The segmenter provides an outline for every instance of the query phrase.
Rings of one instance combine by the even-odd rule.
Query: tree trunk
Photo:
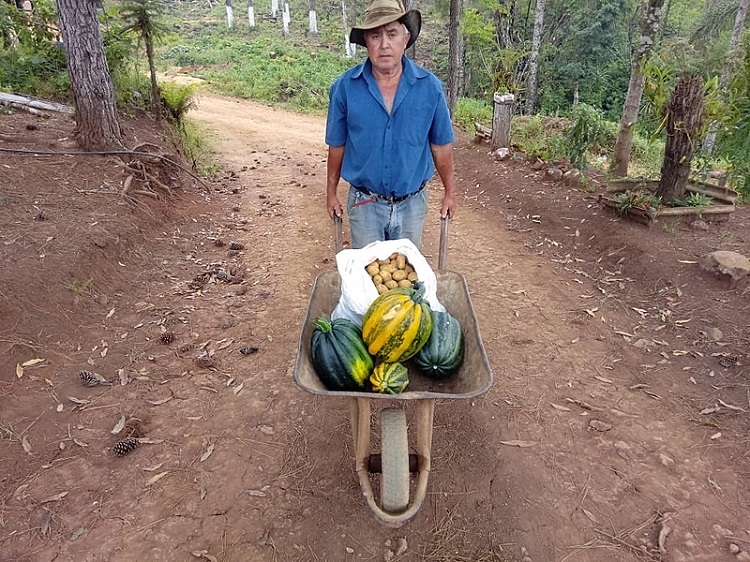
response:
[[[661,10],[664,0],[649,0],[648,7],[642,23],[642,33],[633,56],[630,81],[621,116],[619,130],[614,150],[614,158],[611,172],[616,176],[623,177],[627,176],[634,129],[637,120],[645,82],[645,78],[643,74],[643,66],[650,56],[660,23],[661,15]]]
[[[254,5],[253,0],[248,0],[248,5],[247,10],[249,27],[254,28],[256,24],[255,20],[255,16]]]
[[[349,37],[349,29],[347,21],[347,9],[346,0],[341,0],[342,12],[343,25],[344,33],[345,53],[347,58],[352,58],[355,54],[355,45],[350,42]]]
[[[271,15],[275,17],[276,17],[277,14],[279,9],[279,4],[278,0],[272,0],[271,3]]]
[[[157,120],[160,120],[162,115],[161,106],[161,97],[157,79],[154,50],[153,39],[152,37],[146,37],[145,42],[150,73],[151,87],[151,102],[153,110]]]
[[[690,172],[692,159],[696,141],[696,137],[702,127],[705,91],[703,82],[699,77],[686,75],[676,85],[669,102],[667,121],[667,136],[664,159],[661,171],[661,178],[657,193],[666,204],[684,197]]]
[[[494,151],[500,148],[510,148],[510,138],[512,114],[515,100],[514,95],[509,93],[503,94],[495,93],[493,96],[493,120],[491,140],[491,150]]]
[[[227,20],[227,25],[228,29],[232,29],[234,20],[233,8],[231,0],[225,0]]]
[[[460,18],[461,14],[462,0],[450,0],[449,11],[449,71],[447,87],[447,101],[451,117],[453,117],[458,96],[460,71],[461,65],[461,49]]]
[[[531,52],[530,54],[528,76],[526,94],[525,112],[528,116],[534,114],[537,94],[537,81],[538,59],[543,29],[544,18],[545,0],[536,0],[536,4]]]
[[[316,4],[315,0],[310,0],[309,5],[309,32],[312,34],[317,34],[318,32]]]
[[[97,9],[99,2],[95,0],[57,0],[62,35],[67,55],[67,63],[76,111],[76,134],[79,145],[86,150],[103,150],[122,147],[122,137],[116,110],[114,91],[105,55],[98,18]]]
[[[719,85],[719,91],[725,91],[730,81],[732,75],[733,61],[740,39],[750,3],[750,0],[740,0],[728,49],[727,61],[720,76]],[[704,141],[703,148],[706,155],[710,155],[713,151],[715,143],[716,134],[718,130],[718,123],[714,121],[709,126],[709,130]]]
[[[405,52],[405,55],[412,60],[416,60],[416,44],[412,44]],[[405,8],[407,11],[416,8],[416,0],[405,0]]]
[[[291,20],[290,17],[290,11],[289,4],[288,0],[284,0],[283,7],[282,16],[283,30],[283,34],[286,38],[289,34],[289,25]]]

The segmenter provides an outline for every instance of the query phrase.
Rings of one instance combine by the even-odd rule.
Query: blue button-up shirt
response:
[[[435,170],[430,145],[444,145],[454,142],[454,133],[441,82],[435,75],[403,56],[403,71],[390,115],[387,111],[375,79],[369,59],[342,74],[331,86],[325,140],[327,145],[336,147],[345,146],[341,175],[348,182],[380,194],[397,197],[412,193],[433,176]]]

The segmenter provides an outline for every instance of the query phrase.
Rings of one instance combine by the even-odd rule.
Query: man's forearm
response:
[[[339,180],[340,182],[342,164],[344,151],[344,146],[339,147],[329,147],[328,151],[327,168],[327,187],[327,197],[336,196]]]

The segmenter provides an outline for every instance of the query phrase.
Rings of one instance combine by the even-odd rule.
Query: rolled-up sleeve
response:
[[[342,80],[338,79],[333,84],[330,89],[329,96],[329,106],[327,116],[326,124],[325,143],[329,146],[334,146],[336,147],[345,145],[347,138],[345,97],[341,91],[343,87]]]

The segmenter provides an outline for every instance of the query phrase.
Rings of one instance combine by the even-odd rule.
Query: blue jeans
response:
[[[420,192],[402,201],[393,203],[383,200],[373,200],[373,197],[350,187],[347,202],[352,247],[356,249],[375,241],[392,240],[404,238],[410,239],[418,249],[421,245],[422,231],[428,208],[427,186],[425,186]]]

